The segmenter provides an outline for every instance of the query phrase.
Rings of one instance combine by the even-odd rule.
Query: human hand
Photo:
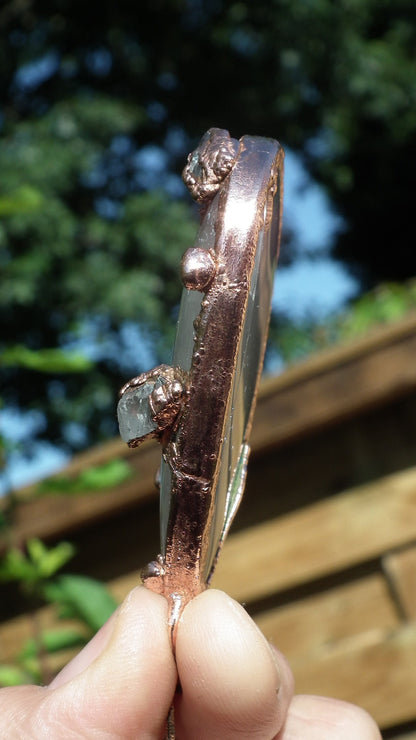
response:
[[[269,645],[242,607],[221,591],[209,590],[196,597],[186,608],[178,627],[176,649],[177,669],[173,657],[167,627],[167,602],[163,598],[139,586],[131,592],[121,606],[91,641],[61,672],[48,687],[23,686],[1,689],[0,694],[0,736],[8,740],[101,740],[160,740],[164,735],[167,714],[174,696],[177,740],[273,740],[380,740],[381,736],[372,719],[361,709],[339,701],[310,696],[293,696],[293,678],[287,663],[281,654]],[[182,692],[174,695],[179,674]]]

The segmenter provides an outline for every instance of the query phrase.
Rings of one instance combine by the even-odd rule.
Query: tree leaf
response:
[[[49,653],[54,653],[63,650],[81,646],[85,644],[86,640],[86,636],[80,633],[80,631],[75,629],[62,629],[48,630],[43,632],[40,640],[42,648]],[[19,655],[19,660],[35,659],[39,652],[39,645],[36,639],[31,639],[26,641]]]
[[[72,575],[62,575],[49,584],[45,584],[44,593],[49,601],[63,605],[67,613],[82,620],[90,629],[94,633],[102,626],[115,610],[117,603],[104,585],[98,581],[84,576]]]
[[[34,350],[28,348],[21,345],[15,345],[4,350],[0,358],[0,365],[8,367],[18,366],[39,372],[46,373],[82,373],[90,370],[94,364],[90,359],[80,353],[67,351],[57,348]]]
[[[66,476],[61,474],[44,480],[39,483],[36,490],[37,494],[48,493],[52,493],[73,494],[110,488],[119,485],[132,476],[133,472],[131,467],[125,459],[121,458],[116,458],[101,465],[97,465],[80,472],[77,476]]]
[[[4,556],[0,564],[0,581],[16,581],[21,583],[26,586],[33,586],[40,583],[54,574],[73,557],[75,551],[74,546],[64,541],[49,549],[39,540],[35,538],[29,540],[26,544],[28,554],[26,555],[18,548],[13,547],[8,550]]]
[[[35,582],[38,577],[37,567],[28,559],[20,549],[16,548],[10,548],[5,554],[0,564],[0,581],[6,582],[10,581],[14,581],[26,583],[26,584]]]
[[[75,554],[75,549],[73,545],[67,542],[61,542],[49,549],[38,539],[34,538],[26,543],[28,553],[33,563],[37,567],[40,580],[49,578],[64,566]]]
[[[44,200],[42,193],[36,188],[32,186],[23,184],[8,195],[0,195],[0,217],[9,216],[13,214],[17,214],[31,212],[35,211],[40,208]]]
[[[11,686],[15,686],[29,683],[33,682],[33,676],[29,673],[23,669],[15,665],[1,664],[0,667],[0,685],[4,687]]]

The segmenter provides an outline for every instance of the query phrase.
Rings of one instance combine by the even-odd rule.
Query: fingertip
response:
[[[202,738],[219,736],[224,740],[237,734],[242,738],[262,738],[276,734],[282,725],[290,698],[285,673],[282,680],[279,662],[261,632],[243,608],[223,592],[209,589],[193,599],[185,609],[178,627],[176,654],[179,677],[183,692],[177,701],[176,713],[178,725],[185,736]]]
[[[111,630],[102,649],[83,670],[57,689],[59,699],[67,717],[76,709],[77,723],[86,737],[91,730],[95,732],[104,731],[110,736],[136,737],[145,729],[148,734],[158,736],[165,721],[176,686],[177,676],[167,621],[168,612],[166,599],[142,587],[137,587],[130,592],[112,619]]]
[[[307,731],[309,740],[329,740],[333,738],[340,740],[350,740],[354,738],[361,740],[381,740],[381,733],[376,723],[369,713],[360,707],[341,700],[318,696],[308,695],[296,695],[290,705],[284,732],[281,740],[297,737],[303,737]]]
[[[295,684],[294,677],[289,663],[285,655],[272,643],[268,642],[269,647],[271,651],[273,659],[278,669],[280,677],[280,691],[284,692],[286,696],[287,704],[290,702],[294,694]]]

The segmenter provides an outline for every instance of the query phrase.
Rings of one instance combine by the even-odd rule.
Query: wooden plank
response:
[[[337,648],[326,652],[322,651],[319,656],[308,656],[307,660],[291,661],[296,683],[296,691],[300,693],[310,693],[342,699],[359,705],[369,711],[381,727],[390,727],[413,720],[415,716],[416,676],[416,623],[401,627],[387,635],[366,635],[365,642],[359,637],[352,640],[347,640]]]
[[[290,659],[328,648],[347,638],[368,632],[381,631],[385,632],[399,626],[399,618],[385,580],[379,573],[313,596],[255,615],[255,621],[266,637],[277,646]]]
[[[27,614],[25,614],[7,622],[3,622],[0,626],[0,663],[7,663],[13,660],[20,650],[25,641],[29,639],[33,636],[33,623]]]
[[[57,619],[56,614],[56,609],[50,605],[39,609],[32,614],[24,614],[6,622],[0,623],[0,663],[8,663],[13,662],[20,652],[26,642],[33,639],[35,635],[51,629],[58,629],[75,628],[82,634],[88,635],[80,622],[67,619]],[[76,650],[72,651],[61,651],[59,655],[53,658],[54,662],[58,661],[58,668],[64,665]],[[48,656],[48,665],[51,666],[51,656]]]
[[[416,311],[412,310],[401,319],[385,324],[372,327],[365,336],[350,340],[340,344],[336,344],[312,354],[303,361],[290,365],[280,376],[264,376],[262,382],[259,393],[260,398],[266,397],[285,386],[291,386],[294,382],[298,383],[312,375],[324,374],[339,365],[356,360],[391,345],[406,342],[416,334]]]
[[[416,468],[411,468],[367,485],[360,486],[340,495],[235,534],[226,541],[213,581],[213,585],[228,592],[239,600],[250,600],[259,599],[275,592],[295,586],[380,556],[388,550],[404,545],[416,539]]]
[[[115,438],[97,445],[75,455],[56,476],[51,476],[58,479],[61,475],[70,476],[75,476],[86,469],[104,464],[110,460],[116,458],[134,455],[135,451],[129,450],[119,438]],[[39,484],[35,483],[21,488],[15,494],[20,502],[32,498]]]
[[[416,317],[414,313],[396,325],[380,328],[360,341],[320,353],[303,364],[289,369],[279,378],[271,380],[263,384],[260,396],[251,440],[253,451],[262,450],[288,441],[357,414],[365,410],[410,392],[416,388]]]
[[[408,620],[416,620],[416,545],[399,552],[388,554],[383,560],[383,565],[386,572],[391,580],[392,586],[400,604],[401,608]]]
[[[13,536],[15,542],[22,542],[31,537],[46,539],[50,537],[61,537],[78,527],[84,526],[91,521],[110,516],[137,503],[155,497],[157,493],[154,482],[155,474],[160,463],[160,447],[155,443],[144,444],[139,453],[127,448],[123,443],[113,441],[96,450],[85,453],[76,458],[73,463],[62,471],[62,475],[69,476],[75,475],[93,465],[102,464],[118,457],[126,459],[132,468],[132,477],[114,488],[106,489],[91,493],[59,495],[47,494],[36,496],[36,485],[24,490],[24,499],[16,509],[14,515]],[[0,541],[0,553],[6,544]]]

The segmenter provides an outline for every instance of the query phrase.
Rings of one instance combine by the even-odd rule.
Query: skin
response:
[[[0,690],[0,736],[12,740],[55,740],[63,737],[67,740],[161,740],[164,736],[166,718],[174,695],[177,740],[257,740],[382,740],[374,721],[361,709],[339,701],[311,696],[293,696],[293,676],[284,657],[268,643],[242,607],[221,591],[209,590],[196,597],[186,608],[178,627],[175,666],[166,626],[167,604],[164,598],[138,586],[93,639],[61,672],[48,687],[22,686]],[[175,693],[178,671],[183,693]]]

